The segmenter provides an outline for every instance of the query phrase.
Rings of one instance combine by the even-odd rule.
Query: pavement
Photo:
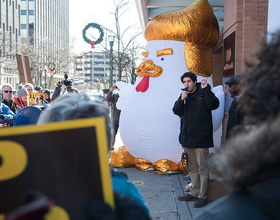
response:
[[[195,202],[191,202],[179,201],[177,197],[189,193],[185,191],[185,187],[190,181],[183,179],[184,175],[182,173],[162,174],[156,174],[154,170],[144,171],[139,170],[135,167],[130,168],[117,168],[118,171],[125,172],[128,176],[128,180],[136,185],[144,199],[150,211],[150,215],[153,220],[163,219],[164,220],[189,220],[193,219],[196,215],[202,212],[207,206],[207,205],[201,208],[194,208],[193,206]],[[116,139],[115,148],[122,145],[121,141],[117,135]]]
[[[118,171],[125,172],[128,176],[128,180],[136,185],[144,199],[150,211],[150,215],[153,220],[163,219],[164,220],[189,220],[193,219],[196,215],[203,211],[207,206],[200,208],[194,208],[193,206],[195,202],[191,202],[179,201],[176,197],[186,194],[185,189],[185,185],[187,185],[189,181],[182,178],[185,176],[181,173],[173,174],[156,174],[155,171],[144,171],[138,170],[135,166],[130,168],[117,168]]]

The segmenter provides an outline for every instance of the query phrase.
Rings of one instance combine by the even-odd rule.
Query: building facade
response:
[[[20,40],[21,35],[20,28],[20,0],[2,0],[0,3],[0,40],[1,44],[0,49],[0,85],[6,84],[6,83],[10,84],[15,88],[17,83],[19,79],[17,68],[16,58],[15,55],[20,52],[21,38]]]
[[[98,52],[88,51],[90,52],[79,53],[75,58],[75,71],[73,79],[73,85],[79,89],[96,89],[100,90],[104,89],[109,88],[110,64],[110,60],[108,52]],[[113,85],[117,81],[118,75],[118,70],[117,66],[115,62],[113,62]],[[122,77],[122,80],[125,80],[125,73]]]
[[[44,50],[41,50],[41,55],[45,63],[43,69],[47,70],[47,75],[46,73],[47,80],[51,84],[47,88],[53,88],[56,81],[62,79],[65,72],[69,70],[59,71],[53,75],[51,83],[50,81],[51,72],[49,69],[48,64],[52,62],[57,63],[57,64],[61,62],[55,55],[58,53],[69,54],[69,0],[36,0],[21,0],[21,34],[22,40],[27,40],[36,48],[40,50],[43,44]],[[54,57],[50,59],[52,60],[47,60],[50,55]]]

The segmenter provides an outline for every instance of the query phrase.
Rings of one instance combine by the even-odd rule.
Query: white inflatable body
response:
[[[121,111],[119,130],[123,142],[128,151],[136,158],[142,158],[152,162],[162,159],[168,159],[177,163],[181,160],[182,148],[179,142],[180,118],[173,113],[172,109],[175,102],[178,98],[182,91],[183,85],[180,79],[181,75],[188,71],[185,60],[184,53],[184,48],[185,42],[161,40],[154,40],[147,43],[146,51],[150,52],[147,58],[153,60],[154,64],[163,67],[163,73],[158,77],[150,77],[149,82],[149,88],[144,92],[137,92],[136,87],[143,77],[138,77],[134,86],[126,85],[120,81],[117,85],[120,89],[120,97],[117,106]],[[221,125],[224,110],[222,106],[224,101],[223,89],[221,85],[216,91],[219,95],[220,102],[222,102],[218,110],[213,111],[214,125],[216,131]],[[157,57],[156,51],[167,48],[172,48],[174,54]],[[206,81],[212,86],[212,78],[210,77]],[[198,76],[198,83],[203,77]]]

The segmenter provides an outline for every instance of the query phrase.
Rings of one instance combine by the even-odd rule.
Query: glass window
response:
[[[21,24],[21,29],[26,29],[27,27],[27,25],[25,24]]]
[[[34,15],[34,10],[29,10],[28,14],[29,12],[29,15]]]
[[[21,15],[27,15],[27,11],[25,10],[21,10]]]
[[[34,23],[30,23],[32,24],[29,24],[29,29],[34,29]]]

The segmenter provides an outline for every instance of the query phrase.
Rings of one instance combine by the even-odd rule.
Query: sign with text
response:
[[[114,200],[112,191],[110,170],[107,155],[108,151],[107,138],[105,124],[105,118],[99,118],[91,118],[62,122],[58,122],[42,125],[23,126],[19,127],[2,129],[0,135],[0,217],[16,209],[24,193],[29,189],[33,189],[44,195],[55,202],[55,205],[50,212],[57,212],[54,218],[47,218],[48,220],[57,219],[85,219],[84,212],[84,205],[90,198],[97,197],[102,199],[114,209]]]
[[[235,72],[235,32],[234,32],[224,39],[224,46],[223,63],[223,76],[226,77],[230,77],[235,75],[234,70]]]
[[[29,95],[29,104],[35,103],[34,102],[36,99],[36,97],[39,97],[40,104],[43,104],[44,102],[44,95],[40,93],[28,93]]]

